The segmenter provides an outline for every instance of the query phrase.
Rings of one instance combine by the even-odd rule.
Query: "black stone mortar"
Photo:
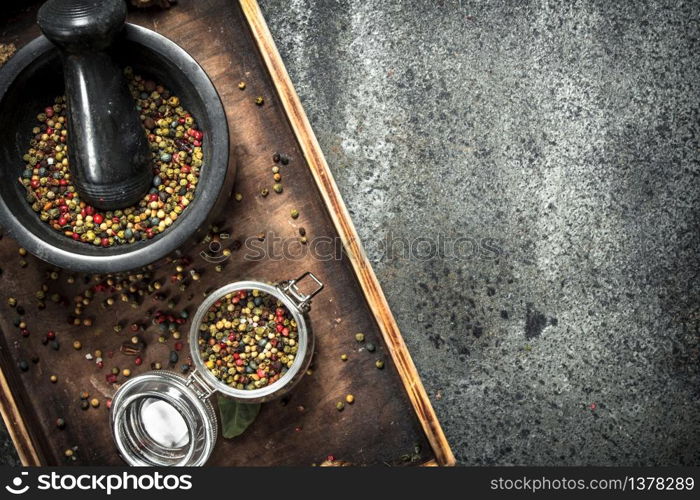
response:
[[[171,226],[151,239],[106,248],[72,240],[42,221],[26,200],[26,188],[19,182],[25,163],[22,158],[28,148],[37,114],[64,92],[63,74],[58,49],[42,35],[18,51],[0,71],[0,167],[3,181],[0,185],[0,222],[8,235],[16,239],[20,245],[40,258],[54,265],[76,271],[96,273],[113,273],[139,269],[172,253],[183,251],[191,244],[203,238],[210,224],[230,196],[235,173],[235,165],[229,166],[229,141],[227,121],[221,100],[206,73],[192,57],[170,40],[150,30],[127,23],[109,52],[120,67],[131,66],[135,73],[163,85],[180,98],[182,104],[193,116],[204,133],[202,148],[204,157],[194,199]]]

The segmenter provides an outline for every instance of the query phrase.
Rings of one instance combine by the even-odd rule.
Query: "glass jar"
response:
[[[306,372],[314,351],[314,339],[305,317],[310,307],[311,298],[323,288],[323,284],[310,272],[277,286],[255,281],[244,281],[228,284],[211,293],[198,308],[191,325],[189,337],[190,351],[195,367],[187,377],[168,371],[152,371],[128,380],[116,392],[112,400],[111,413],[111,426],[114,441],[121,456],[129,465],[148,466],[199,466],[206,463],[217,440],[218,426],[216,412],[211,400],[216,392],[242,403],[259,403],[280,397],[291,390]],[[297,324],[298,348],[292,367],[277,381],[260,389],[246,390],[235,389],[215,378],[204,365],[198,350],[199,327],[205,315],[217,300],[235,291],[256,289],[271,295],[287,306]],[[317,283],[317,288],[309,294],[301,293],[297,284],[307,276]]]

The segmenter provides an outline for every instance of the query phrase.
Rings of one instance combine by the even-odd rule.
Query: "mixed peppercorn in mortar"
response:
[[[293,365],[298,348],[298,333],[297,324],[289,310],[275,297],[259,290],[254,289],[233,292],[221,298],[210,308],[199,327],[200,333],[198,343],[199,354],[206,367],[215,377],[233,388],[244,390],[255,390],[269,385],[279,380]]]
[[[77,241],[104,247],[127,244],[154,237],[172,225],[193,200],[203,160],[202,142],[203,136],[191,114],[181,106],[180,99],[162,86],[133,73],[128,66],[124,72],[147,136],[153,159],[153,182],[150,190],[137,205],[119,210],[101,212],[81,200],[71,181],[68,157],[68,136],[65,97],[56,97],[54,106],[50,106],[37,116],[39,124],[33,128],[29,151],[22,159],[27,163],[20,179],[27,192],[26,198],[40,218],[56,230]]]

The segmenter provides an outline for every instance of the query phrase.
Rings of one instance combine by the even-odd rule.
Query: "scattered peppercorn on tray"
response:
[[[258,417],[242,435],[232,439],[219,438],[208,464],[221,466],[338,464],[453,465],[453,456],[375,276],[362,251],[357,235],[255,0],[182,0],[169,10],[130,11],[129,21],[150,28],[176,41],[200,63],[213,81],[226,109],[231,141],[231,162],[238,168],[234,193],[210,237],[178,259],[168,259],[146,272],[124,277],[89,276],[56,269],[23,251],[7,236],[0,240],[1,295],[0,312],[0,409],[24,465],[62,464],[121,465],[111,434],[109,416],[111,398],[122,382],[155,368],[187,373],[192,367],[187,340],[192,315],[207,293],[227,283],[248,279],[270,282],[293,279],[311,270],[326,286],[314,299],[307,318],[316,338],[316,351],[309,371],[288,397],[263,404]],[[0,20],[0,43],[13,43],[19,48],[38,35],[35,5],[14,18]],[[315,241],[340,241],[344,250],[331,259],[313,259],[310,249]],[[288,256],[278,247],[287,240]]]

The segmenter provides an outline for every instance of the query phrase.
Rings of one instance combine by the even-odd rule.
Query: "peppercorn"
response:
[[[264,99],[262,96],[258,96],[257,98],[256,96],[255,103],[256,105],[261,106],[264,104]]]
[[[303,227],[299,227],[298,231],[300,236],[302,236],[302,237],[306,235],[306,229]]]
[[[289,162],[289,158],[285,155],[280,155],[280,161],[283,165],[287,165]]]
[[[342,401],[338,401],[335,406],[338,411],[342,411],[343,410],[345,405],[344,404]]]
[[[350,394],[348,394],[345,399],[348,404],[353,404],[355,400],[355,399],[354,395]]]
[[[381,369],[385,368],[384,367],[384,362],[381,360],[377,360],[375,363],[376,368]]]
[[[57,418],[56,423],[56,427],[61,430],[62,430],[65,428],[66,424],[65,420],[62,418]]]
[[[348,356],[346,354],[342,354],[340,357],[340,358],[342,361],[346,361],[348,360]]]
[[[82,402],[81,400],[80,406],[82,410],[86,410],[90,408],[90,404],[88,401],[84,400]]]
[[[75,340],[72,345],[75,350],[80,350],[82,347],[82,345],[80,341],[79,340]]]
[[[71,182],[66,147],[67,131],[64,127],[67,109],[64,98],[56,98],[51,118],[41,113],[36,119],[44,121],[38,131],[44,131],[49,140],[36,136],[26,156],[30,166],[20,180],[27,192],[27,198],[40,218],[56,230],[81,243],[106,247],[133,243],[154,237],[172,225],[193,200],[204,156],[202,146],[204,134],[197,126],[193,117],[182,108],[180,99],[161,86],[143,79],[132,73],[125,73],[128,85],[138,107],[149,144],[153,152],[152,166],[154,170],[152,188],[137,205],[120,210],[99,212],[81,201]],[[48,143],[46,148],[37,146],[38,139]],[[41,166],[36,164],[41,157]]]
[[[242,82],[239,82],[238,87],[240,90],[244,90],[246,87],[246,83],[244,81],[240,81]]]
[[[363,342],[365,339],[365,337],[363,333],[356,333],[355,336],[355,340],[358,342]]]
[[[83,319],[83,326],[89,327],[93,325],[93,321],[92,318],[87,317]]]
[[[100,402],[99,399],[95,398],[94,398],[90,400],[90,405],[94,408],[96,408],[100,406]]]
[[[67,449],[64,451],[64,455],[69,458],[72,457],[73,457],[74,453],[72,449]]]
[[[28,262],[26,260],[22,259],[19,262],[20,267],[22,268],[26,268],[28,266]]]
[[[298,334],[296,321],[290,311],[273,296],[254,289],[235,291],[223,297],[200,326],[200,335],[198,339],[199,354],[206,367],[216,378],[230,386],[240,390],[254,390],[270,385],[277,381],[292,367],[298,347]]]
[[[282,193],[283,191],[283,186],[279,183],[275,183],[273,186],[273,190],[278,194]]]
[[[292,209],[290,213],[290,214],[293,219],[297,219],[299,217],[299,213],[298,210],[294,209]]]
[[[119,368],[118,367],[114,367],[111,369],[111,373],[114,375],[118,375],[120,372]]]
[[[89,393],[86,391],[82,391],[80,394],[80,399],[83,400],[87,400],[89,397]]]
[[[303,236],[299,238],[300,243],[305,244],[303,245],[307,244],[308,241],[306,237]]]
[[[58,379],[59,378],[55,375],[51,375],[50,377],[50,381],[53,383],[57,383]]]
[[[122,370],[122,375],[125,377],[129,377],[131,374],[131,370],[127,368],[126,368]]]
[[[22,256],[26,256],[27,254],[27,250],[24,248],[20,247],[18,250],[19,255]]]
[[[235,200],[239,202],[243,199],[243,195],[240,193],[236,193],[235,196]]]
[[[278,163],[280,160],[280,154],[278,153],[274,153],[272,159],[274,163]]]
[[[222,272],[223,270],[223,265],[219,264],[218,263],[215,267],[215,271],[218,272]]]
[[[19,369],[25,372],[28,371],[29,367],[28,363],[24,360],[20,360],[18,363]]]
[[[276,182],[280,182],[282,178],[281,174],[279,173],[274,173],[273,178],[274,181]]]
[[[16,307],[17,303],[17,300],[13,297],[9,297],[7,300],[8,305],[12,308]]]

